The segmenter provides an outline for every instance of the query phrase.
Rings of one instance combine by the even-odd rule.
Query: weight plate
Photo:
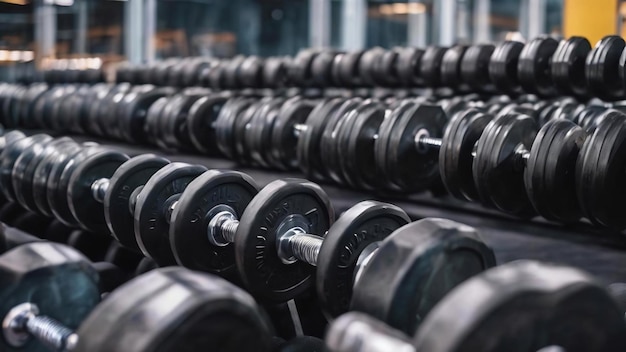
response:
[[[132,158],[118,167],[110,178],[109,183],[104,199],[104,215],[107,226],[111,233],[120,243],[126,247],[139,252],[140,250],[135,239],[134,226],[134,218],[131,208],[135,203],[130,199],[138,194],[137,189],[142,186],[161,168],[169,164],[168,160],[152,154],[144,154]]]
[[[473,159],[472,153],[487,124],[493,119],[492,115],[483,113],[475,109],[469,109],[453,116],[446,126],[442,140],[442,144],[439,153],[439,173],[444,184],[449,193],[455,197],[462,199],[473,200],[478,200],[478,194],[474,184],[472,169]]]
[[[237,229],[235,245],[236,263],[242,279],[252,294],[266,300],[282,302],[292,299],[308,290],[312,283],[316,268],[306,263],[298,262],[288,265],[283,263],[277,253],[276,237],[280,224],[296,217],[309,225],[304,229],[307,233],[322,235],[329,229],[334,219],[334,212],[327,196],[319,186],[308,181],[297,179],[283,179],[271,182],[254,197],[243,213]]]
[[[241,74],[241,67],[246,57],[240,55],[229,59],[223,67],[223,82],[225,87],[231,89],[236,89],[242,87]]]
[[[225,78],[225,62],[219,62],[209,70],[208,75],[209,87],[218,90],[226,87]]]
[[[21,163],[19,157],[13,172],[13,182],[16,193],[16,200],[25,208],[34,212],[38,211],[34,190],[36,176],[36,172],[39,166],[47,157],[55,152],[57,148],[70,144],[77,145],[69,136],[55,139],[50,140],[45,144],[39,144],[31,149],[32,156],[27,163]],[[23,153],[20,158],[24,157],[24,161],[29,158]],[[42,184],[44,188],[46,184]],[[21,167],[18,169],[18,164]]]
[[[271,148],[271,136],[273,127],[278,115],[281,106],[285,103],[285,99],[281,97],[277,97],[269,100],[263,104],[257,109],[245,130],[244,135],[248,149],[250,158],[254,163],[266,168],[271,168],[269,156]]]
[[[148,109],[145,123],[144,127],[144,131],[146,135],[146,140],[150,142],[151,144],[156,145],[158,137],[158,122],[160,119],[160,115],[163,113],[165,105],[169,102],[169,96],[163,96],[156,100]]]
[[[330,227],[320,248],[317,263],[316,289],[325,313],[332,319],[348,311],[352,295],[352,287],[351,282],[357,281],[358,268],[363,266],[361,255],[377,246],[377,242],[381,241],[398,228],[410,222],[409,216],[401,209],[395,205],[372,201],[362,201],[349,209]]]
[[[524,173],[524,181],[528,197],[537,212],[546,219],[569,223],[578,221],[582,215],[578,203],[575,179],[577,157],[586,137],[586,133],[578,126],[571,121],[559,119],[550,121],[540,129],[532,145],[529,158]]]
[[[332,111],[336,110],[346,100],[343,98],[324,99],[318,103],[309,114],[305,123],[306,129],[300,132],[296,149],[298,162],[301,171],[309,178],[315,180],[322,180],[327,177],[324,168],[325,162],[321,157],[320,147],[321,139],[325,129],[329,123],[329,121],[333,116]]]
[[[73,216],[68,203],[68,193],[70,177],[74,170],[88,157],[92,155],[103,151],[102,147],[96,146],[83,148],[79,152],[69,157],[61,163],[54,165],[48,178],[47,190],[47,198],[51,211],[58,220],[69,226],[77,227],[79,224]]]
[[[607,36],[598,42],[588,55],[585,62],[585,75],[587,82],[587,87],[591,93],[604,100],[617,100],[624,97],[624,85],[623,81],[618,74],[620,63],[620,57],[626,45],[624,39],[618,36]]]
[[[345,165],[344,177],[351,180],[355,186],[363,189],[372,190],[376,189],[381,183],[381,176],[379,173],[379,169],[375,167],[376,163],[375,158],[375,141],[381,125],[385,118],[386,111],[381,104],[373,104],[370,109],[359,114],[352,128],[346,127],[348,135],[343,135],[346,140],[347,145],[345,150],[339,150],[346,156],[341,163],[342,169]]]
[[[29,87],[24,97],[20,111],[21,115],[19,119],[21,126],[25,128],[33,129],[37,127],[33,117],[34,108],[39,100],[43,97],[49,88],[47,84],[34,84]]]
[[[274,167],[285,170],[295,169],[298,165],[297,147],[306,130],[313,127],[306,124],[315,106],[313,101],[297,96],[289,99],[283,103],[274,122],[271,134],[270,159]]]
[[[429,46],[424,52],[421,58],[419,68],[419,75],[426,86],[433,87],[438,87],[441,83],[441,64],[447,48],[445,48],[434,46]]]
[[[146,142],[144,131],[148,110],[155,101],[162,97],[172,94],[173,90],[165,88],[157,88],[146,92],[133,92],[126,95],[123,103],[125,107],[124,113],[117,116],[120,129],[120,135],[125,141],[133,143],[138,143],[142,144]]]
[[[300,50],[291,63],[288,74],[291,82],[297,86],[302,87],[306,87],[311,85],[310,82],[312,77],[311,68],[312,63],[318,53],[315,49],[309,48],[308,49]]]
[[[34,143],[38,143],[47,139],[49,136],[42,134],[27,137],[22,133],[18,131],[12,131],[5,135],[5,146],[0,154],[1,163],[0,166],[0,185],[5,198],[11,201],[15,201],[15,190],[13,189],[12,172],[16,161],[24,150]]]
[[[396,69],[400,79],[404,84],[404,86],[421,86],[425,84],[419,74],[419,69],[421,62],[421,58],[424,53],[424,49],[410,48],[402,48],[398,55],[397,67]]]
[[[391,131],[394,130],[395,126],[398,121],[400,116],[414,106],[414,102],[409,100],[402,100],[395,108],[386,111],[384,119],[380,127],[377,138],[374,143],[374,148],[377,172],[381,177],[383,181],[379,183],[391,189],[397,189],[398,186],[393,183],[389,176],[389,173],[387,165],[388,153],[388,147],[392,136]]]
[[[337,65],[333,65],[333,69],[334,71],[336,66],[336,75],[339,77],[335,78],[341,83],[340,86],[355,87],[359,87],[363,85],[363,82],[359,74],[360,70],[359,66],[363,51],[354,51],[356,52],[351,52],[338,55],[341,59]]]
[[[392,87],[396,87],[400,85],[398,74],[396,67],[398,59],[398,53],[393,50],[387,50],[382,53],[379,60],[376,61],[373,68],[373,77],[376,82],[381,86]]]
[[[370,87],[373,87],[377,85],[375,78],[375,69],[382,57],[386,50],[380,47],[379,47],[375,47],[369,49],[362,54],[359,60],[358,69],[358,74],[361,79],[363,84]]]
[[[188,111],[187,118],[187,123],[189,134],[189,139],[196,149],[202,153],[212,155],[217,154],[216,131],[215,123],[222,108],[231,96],[227,93],[219,93],[202,97],[195,101]]]
[[[42,214],[49,217],[53,215],[48,202],[48,181],[52,178],[58,178],[64,166],[74,154],[79,153],[82,147],[73,141],[69,141],[66,143],[60,144],[52,148],[45,149],[53,149],[43,152],[47,154],[38,165],[34,173],[32,187],[33,199],[36,206],[36,210]]]
[[[589,94],[585,76],[585,60],[591,50],[591,46],[589,42],[586,38],[573,36],[566,40],[562,40],[556,50],[552,57],[551,68],[551,74],[553,83],[561,93],[581,97],[585,97]]]
[[[236,155],[235,160],[244,165],[253,165],[253,160],[251,157],[251,147],[249,141],[246,137],[246,130],[248,130],[253,117],[261,110],[263,106],[270,102],[273,98],[267,97],[260,100],[254,101],[244,110],[241,110],[234,122],[233,135]]]
[[[69,208],[74,218],[84,229],[90,231],[100,234],[110,234],[105,220],[103,203],[104,199],[104,194],[97,194],[93,184],[97,181],[109,182],[110,177],[114,174],[118,167],[130,158],[126,155],[119,152],[109,150],[105,151],[103,151],[93,154],[83,160],[70,175],[67,193],[67,200]]]
[[[238,276],[235,265],[234,245],[216,246],[210,243],[207,234],[209,224],[218,211],[229,209],[238,220],[252,199],[258,192],[258,187],[250,176],[236,171],[228,171],[210,170],[199,176],[189,184],[181,196],[179,202],[173,212],[169,235],[170,244],[175,257],[178,264],[191,269],[203,271],[234,279]]]
[[[530,150],[533,141],[538,131],[536,121],[527,115],[512,113],[495,118],[489,122],[478,141],[476,153],[472,166],[473,178],[480,200],[486,205],[495,207],[507,213],[522,217],[529,217],[535,215],[525,190],[523,178],[525,163],[520,153]]]
[[[489,66],[491,57],[495,49],[494,45],[488,44],[483,45],[473,45],[468,48],[463,55],[460,64],[460,80],[476,91],[486,93],[495,93],[495,87],[491,81],[489,75]]]
[[[33,186],[27,180],[23,180],[26,178],[25,171],[30,163],[34,161],[37,162],[40,156],[47,145],[52,139],[52,137],[42,134],[38,141],[24,148],[15,161],[11,173],[11,182],[14,196],[16,202],[24,207],[24,197],[21,193],[24,188],[30,188]]]
[[[523,43],[515,41],[505,41],[496,45],[491,57],[488,68],[490,79],[498,90],[507,93],[520,93],[521,89],[518,78],[518,69],[519,57],[524,47]]]
[[[192,150],[193,146],[189,138],[189,127],[187,124],[187,116],[192,105],[203,95],[193,93],[186,95],[182,95],[183,98],[177,101],[176,103],[172,102],[173,105],[167,123],[167,131],[166,136],[170,136],[171,140],[167,140],[169,144],[178,149],[187,150]]]
[[[455,45],[447,50],[443,56],[440,71],[441,69],[441,82],[443,86],[452,88],[456,90],[467,90],[467,87],[461,79],[461,65],[462,59],[468,47],[465,45]]]
[[[585,142],[579,154],[576,167],[576,189],[579,199],[579,203],[584,215],[593,222],[617,230],[626,229],[626,222],[621,212],[626,209],[624,202],[626,194],[626,186],[622,181],[623,168],[626,163],[626,156],[624,152],[626,137],[626,127],[624,114],[613,110],[608,110],[603,114],[603,119]]]
[[[551,59],[559,44],[559,42],[553,38],[549,37],[539,37],[532,40],[525,45],[520,54],[518,64],[518,79],[520,84],[524,91],[542,96],[553,96],[557,93],[550,74]]]
[[[177,201],[183,191],[190,182],[201,174],[206,171],[205,167],[198,165],[193,165],[181,163],[171,163],[162,168],[153,175],[144,186],[137,198],[134,213],[134,228],[137,243],[143,254],[152,258],[161,266],[176,264],[168,239],[170,217],[171,213],[169,209],[175,201]]]
[[[245,97],[235,97],[227,101],[221,109],[215,122],[215,132],[216,142],[219,150],[223,155],[232,160],[236,159],[235,134],[235,124],[238,119],[241,112],[248,108],[253,101],[253,99]]]
[[[174,118],[173,113],[174,113],[173,109],[178,105],[180,100],[185,98],[181,95],[173,95],[168,98],[163,108],[163,110],[158,116],[158,120],[156,120],[156,140],[155,138],[156,144],[160,149],[170,150],[174,148],[176,140],[172,130],[168,128],[170,123]]]
[[[438,177],[437,151],[428,147],[416,147],[417,136],[436,138],[441,138],[447,119],[442,109],[438,106],[421,104],[416,104],[400,116],[390,132],[390,136],[387,147],[386,168],[391,181],[403,190],[412,191],[422,190],[431,186]]]
[[[337,183],[344,183],[341,174],[340,165],[342,161],[338,149],[339,132],[343,124],[351,125],[356,116],[354,110],[364,101],[360,98],[351,98],[346,100],[333,111],[330,112],[333,116],[329,118],[320,140],[320,157],[324,165],[327,177]]]
[[[311,63],[311,82],[314,86],[319,87],[324,87],[331,86],[332,65],[337,52],[333,51],[329,51],[325,50],[317,54]]]
[[[264,64],[262,70],[262,87],[273,88],[281,88],[285,87],[288,83],[288,67],[287,60],[281,57],[269,57],[264,60]]]

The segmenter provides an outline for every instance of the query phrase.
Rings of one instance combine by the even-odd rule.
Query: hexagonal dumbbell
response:
[[[477,351],[598,351],[620,351],[626,346],[626,326],[623,307],[623,284],[619,305],[613,295],[588,275],[576,269],[531,261],[517,261],[494,268],[469,279],[447,294],[431,311],[418,329],[409,330],[406,335],[362,313],[350,312],[338,318],[331,324],[326,337],[327,344],[332,352],[383,351],[393,350],[410,352]]]
[[[8,350],[41,351],[159,351],[172,350],[191,351],[200,348],[217,348],[222,351],[269,351],[272,328],[252,298],[242,290],[219,278],[192,272],[182,268],[168,268],[155,270],[131,281],[110,294],[99,305],[98,277],[87,261],[69,247],[47,243],[37,243],[18,247],[0,257],[0,279],[3,283],[0,295],[3,299],[0,314],[3,318],[1,346]],[[150,316],[150,319],[136,319],[142,316]]]

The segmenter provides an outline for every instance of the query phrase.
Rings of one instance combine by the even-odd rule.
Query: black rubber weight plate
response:
[[[262,189],[259,193],[251,202],[243,213],[236,235],[235,248],[237,266],[244,282],[252,294],[268,300],[282,302],[292,299],[310,288],[316,268],[302,261],[287,265],[282,262],[277,253],[276,242],[276,232],[279,225],[288,217],[295,215],[304,217],[308,223],[308,233],[322,235],[328,230],[334,219],[334,212],[330,204],[328,197],[319,186],[308,181],[296,179],[285,179],[272,182]]]
[[[245,174],[234,171],[209,170],[190,183],[183,193],[173,213],[169,236],[171,247],[178,264],[191,269],[204,271],[228,277],[237,277],[233,244],[221,247],[213,245],[209,242],[207,235],[208,224],[212,219],[217,209],[225,209],[229,207],[239,219],[251,200],[258,192],[258,188],[252,178]]]
[[[525,115],[512,113],[496,118],[488,124],[478,142],[478,146],[473,163],[473,177],[477,191],[483,203],[497,208],[510,214],[525,217],[533,215],[534,211],[526,193],[523,180],[523,165],[517,152],[520,147],[529,150],[537,131],[537,126],[535,120]]]
[[[372,201],[363,201],[350,208],[330,228],[320,249],[317,264],[317,270],[316,287],[319,298],[326,313],[333,318],[347,312],[351,301],[354,276],[357,262],[361,253],[372,243],[381,241],[398,228],[410,222],[408,215],[400,208],[390,204]]]
[[[609,110],[592,135],[588,137],[579,155],[576,168],[576,176],[577,192],[584,215],[594,222],[618,230],[626,229],[626,218],[623,214],[626,210],[626,185],[623,181],[624,168],[626,164],[626,120],[621,113]]]
[[[169,244],[169,223],[167,207],[172,202],[177,199],[191,181],[204,172],[206,168],[199,165],[192,165],[181,163],[171,163],[157,171],[149,180],[138,195],[134,213],[134,226],[136,239],[139,246],[144,255],[151,257],[161,266],[175,264],[175,260]]]
[[[121,165],[110,178],[108,188],[104,200],[104,214],[107,225],[113,236],[123,245],[136,251],[140,251],[135,238],[134,227],[134,219],[131,210],[131,198],[137,188],[144,185],[154,173],[169,163],[167,159],[162,158],[152,154],[145,154],[133,158]]]
[[[524,171],[524,180],[528,197],[538,213],[547,219],[563,222],[575,222],[582,216],[578,203],[578,197],[576,193],[575,174],[577,157],[587,135],[579,126],[568,120],[559,119],[550,121],[541,128],[533,143],[527,165]]]

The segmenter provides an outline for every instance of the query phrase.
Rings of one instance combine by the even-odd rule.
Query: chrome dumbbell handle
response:
[[[3,321],[2,328],[5,340],[13,347],[22,347],[33,337],[49,348],[50,350],[58,352],[71,351],[78,341],[78,336],[70,329],[66,327],[59,322],[46,316],[39,315],[39,309],[35,304],[29,303],[23,303],[11,309]]]

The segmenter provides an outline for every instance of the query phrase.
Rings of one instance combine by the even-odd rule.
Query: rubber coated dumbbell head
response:
[[[71,328],[76,328],[100,300],[100,294],[98,284],[98,275],[87,259],[71,248],[63,245],[46,242],[37,242],[20,246],[0,256],[0,316],[6,317],[11,309],[20,304],[27,302],[37,305],[41,314],[51,317]],[[5,331],[4,339],[0,339],[0,344],[3,350],[12,350],[9,344],[12,340],[24,338],[21,336],[8,336]],[[49,351],[35,341],[28,341],[25,347],[30,351]]]

